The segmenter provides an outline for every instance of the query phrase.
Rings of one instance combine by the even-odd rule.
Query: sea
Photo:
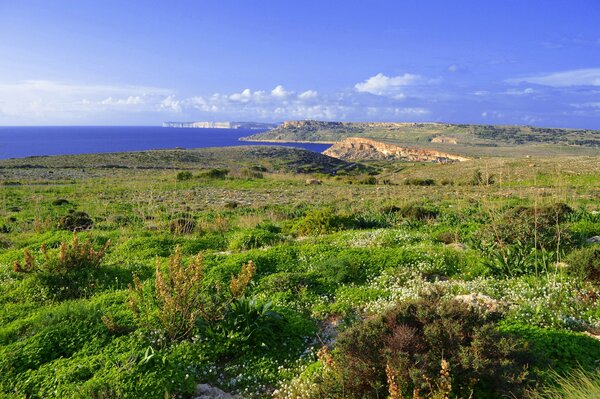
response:
[[[232,129],[191,128],[175,128],[148,126],[55,126],[45,127],[37,126],[35,127],[0,127],[0,159],[17,158],[33,156],[42,156],[76,154],[133,151],[182,148],[190,149],[198,148],[236,146],[245,145],[271,145],[297,147],[317,152],[324,152],[330,146],[326,144],[294,143],[264,143],[239,141],[239,138],[260,132],[262,130]]]

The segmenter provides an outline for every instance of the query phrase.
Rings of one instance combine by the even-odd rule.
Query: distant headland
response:
[[[163,122],[162,127],[179,128],[207,128],[238,129],[263,130],[276,128],[280,123],[247,122],[226,122],[205,121],[181,122],[167,121],[169,122]]]

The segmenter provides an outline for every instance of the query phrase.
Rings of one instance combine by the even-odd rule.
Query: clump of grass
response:
[[[530,396],[531,399],[583,399],[600,398],[600,372],[587,372],[581,369],[579,369],[564,376],[554,373],[553,378],[556,384],[531,393]]]

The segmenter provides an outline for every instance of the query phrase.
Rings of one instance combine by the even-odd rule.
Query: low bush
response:
[[[405,185],[420,186],[431,186],[435,185],[435,181],[434,179],[426,178],[407,178],[404,182]]]
[[[275,341],[285,322],[285,318],[280,314],[272,309],[272,303],[259,303],[256,299],[251,298],[242,297],[230,304],[225,312],[223,319],[215,325],[213,332],[218,334],[225,339],[226,345],[233,348],[237,348],[244,346],[265,347],[269,346]]]
[[[329,233],[334,231],[343,230],[346,219],[335,213],[334,209],[326,208],[316,209],[310,211],[302,218],[295,223],[292,229],[297,235],[316,235]]]
[[[57,206],[67,205],[71,203],[66,199],[62,198],[60,198],[52,201],[52,205]]]
[[[523,343],[510,335],[499,332],[496,324],[500,316],[454,300],[442,300],[439,295],[435,294],[424,298],[399,304],[382,316],[364,321],[340,334],[333,354],[322,351],[320,356],[325,372],[317,377],[320,393],[309,397],[370,398],[389,396],[393,398],[410,397],[416,398],[481,397],[493,398],[507,395],[520,398],[526,386],[527,366],[527,353]]]
[[[230,173],[229,169],[219,168],[213,168],[201,172],[199,176],[202,178],[215,179],[225,179],[228,174]]]
[[[91,229],[94,223],[90,216],[86,213],[81,211],[74,211],[59,218],[58,223],[58,228],[63,230],[78,231],[82,231]]]
[[[569,264],[569,271],[576,276],[592,282],[595,284],[600,284],[600,245],[594,245],[589,247],[573,250],[565,259],[565,263]]]
[[[150,331],[158,328],[165,333],[168,342],[172,342],[191,339],[201,323],[212,323],[223,319],[228,308],[232,302],[242,297],[256,270],[252,261],[242,266],[240,273],[236,276],[231,276],[229,291],[221,290],[218,286],[213,288],[204,285],[204,267],[202,257],[199,255],[187,262],[182,259],[180,248],[176,247],[174,254],[169,258],[167,270],[163,271],[158,261],[156,267],[155,284],[152,290],[145,288],[140,279],[135,275],[133,285],[129,286],[130,295],[129,300],[129,307],[133,311],[140,326]]]
[[[245,179],[260,179],[264,178],[264,176],[262,172],[255,170],[247,168],[243,168],[238,171],[238,173],[239,177]]]
[[[237,250],[246,250],[268,246],[285,241],[285,236],[279,233],[267,230],[269,229],[259,227],[253,229],[242,231],[233,236],[229,245],[230,249]]]
[[[502,245],[519,243],[525,246],[550,249],[555,249],[559,238],[563,246],[569,243],[568,231],[560,224],[566,221],[572,210],[568,205],[560,203],[539,207],[528,207],[522,206],[512,207],[503,212],[498,219],[492,221],[484,226],[480,232],[484,240],[497,243]]]
[[[398,213],[405,218],[411,220],[416,220],[421,221],[435,219],[439,214],[439,210],[434,205],[426,204],[413,203],[404,206],[398,209]]]
[[[483,173],[479,170],[475,170],[471,179],[470,184],[476,186],[480,186],[491,185],[495,183],[495,176],[487,173]]]
[[[44,259],[41,263],[36,260],[29,250],[25,250],[23,262],[15,261],[13,267],[15,272],[33,274],[37,281],[53,298],[61,300],[81,297],[87,295],[96,285],[97,273],[101,265],[110,241],[106,242],[104,246],[96,250],[90,240],[81,243],[75,234],[70,244],[63,240],[58,253],[47,251],[45,244],[40,248]]]
[[[177,173],[176,178],[177,181],[183,181],[190,180],[193,178],[193,174],[189,171],[182,171]]]
[[[169,229],[171,233],[176,234],[191,234],[196,230],[197,224],[195,220],[191,218],[179,218],[172,220],[169,224]]]

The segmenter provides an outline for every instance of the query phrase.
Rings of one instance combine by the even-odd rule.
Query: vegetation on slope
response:
[[[396,123],[293,121],[286,122],[274,129],[249,136],[245,140],[254,141],[320,142],[333,143],[351,137],[363,137],[399,145],[434,149],[471,156],[492,155],[534,154],[538,155],[551,154],[597,154],[600,146],[600,131],[577,129],[543,128],[528,126],[509,126],[432,123]],[[453,143],[435,143],[435,138],[451,138]]]
[[[192,397],[197,383],[206,383],[245,397],[427,397],[485,397],[562,389],[563,379],[580,369],[594,374],[600,354],[600,342],[593,337],[600,327],[600,296],[597,278],[597,245],[587,240],[600,234],[600,162],[594,157],[472,160],[459,164],[373,162],[344,174],[347,163],[334,161],[316,174],[295,173],[316,162],[301,151],[243,148],[35,158],[2,161],[0,195],[0,396],[12,398]],[[306,184],[307,176],[319,180],[322,184]],[[105,168],[110,163],[128,168]]]

